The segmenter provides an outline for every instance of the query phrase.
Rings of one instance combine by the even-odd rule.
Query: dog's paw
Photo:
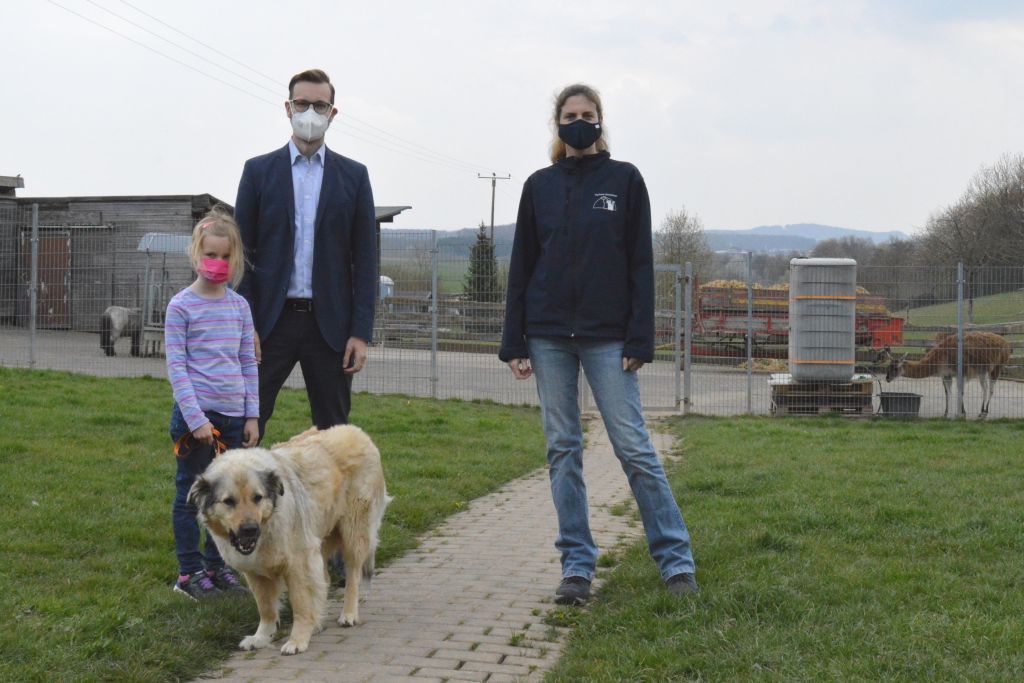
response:
[[[242,650],[254,650],[266,647],[271,642],[270,639],[257,634],[255,635],[245,637],[239,644],[239,648]]]
[[[290,639],[281,647],[281,655],[292,655],[304,652],[308,649],[308,642],[303,643]]]
[[[355,626],[358,622],[358,615],[349,615],[344,613],[338,618],[337,622],[339,626],[346,627],[350,627]]]

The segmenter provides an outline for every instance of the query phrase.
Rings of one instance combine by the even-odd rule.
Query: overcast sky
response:
[[[553,94],[569,82],[584,81],[601,90],[613,157],[636,163],[649,185],[656,225],[671,210],[685,206],[713,229],[813,221],[857,229],[914,231],[932,212],[955,199],[977,168],[1024,149],[1024,2],[750,0],[746,2],[665,1],[509,2],[345,2],[86,0],[24,1],[4,4],[0,43],[4,71],[0,129],[0,175],[24,175],[26,196],[210,193],[232,204],[244,160],[284,145],[291,131],[283,109],[290,75],[311,66],[326,69],[336,86],[339,114],[327,135],[328,147],[368,165],[377,205],[412,205],[393,227],[453,229],[490,221],[490,184],[476,174],[512,175],[498,184],[495,223],[513,223],[523,180],[546,162]]]

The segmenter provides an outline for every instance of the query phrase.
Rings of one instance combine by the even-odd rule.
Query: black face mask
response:
[[[592,145],[601,137],[602,132],[600,123],[591,123],[582,119],[577,120],[567,124],[560,124],[558,130],[559,137],[566,145],[580,151],[588,149]]]

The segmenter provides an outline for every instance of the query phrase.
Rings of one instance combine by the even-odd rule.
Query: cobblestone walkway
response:
[[[235,683],[254,681],[411,682],[472,681],[491,683],[540,680],[558,657],[565,630],[544,624],[544,614],[555,606],[550,598],[560,579],[559,559],[553,545],[557,530],[546,470],[539,470],[475,501],[422,540],[420,546],[378,572],[360,607],[361,625],[343,629],[336,624],[341,602],[331,599],[324,631],[314,636],[306,653],[286,657],[278,653],[282,640],[261,651],[236,655],[220,669],[205,676]],[[631,514],[613,516],[611,506],[632,499],[625,477],[613,453],[600,419],[590,420],[584,461],[593,534],[603,552],[624,541],[642,536],[642,528]],[[664,456],[671,444],[669,436],[655,433],[651,435],[660,454]]]

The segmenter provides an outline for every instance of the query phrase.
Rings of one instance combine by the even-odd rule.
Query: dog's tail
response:
[[[101,315],[100,324],[100,345],[106,356],[115,356],[112,326],[112,320],[109,312],[105,312]]]

